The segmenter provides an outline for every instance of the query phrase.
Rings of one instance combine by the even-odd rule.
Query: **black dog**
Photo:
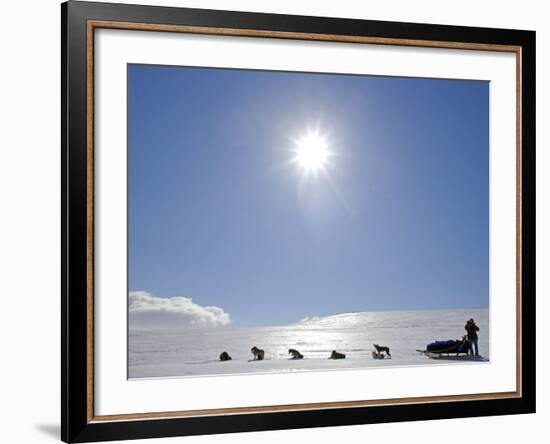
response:
[[[329,358],[330,359],[345,359],[346,357],[346,355],[342,353],[336,352],[338,351],[333,350]]]
[[[225,361],[232,360],[231,356],[225,351],[221,353],[219,357],[220,361]]]
[[[290,349],[289,348],[288,353],[292,355],[292,358],[290,359],[303,359],[304,356],[297,350],[293,349]]]
[[[385,352],[387,355],[387,356],[391,358],[390,350],[389,347],[385,346],[379,346],[378,344],[374,344],[377,354],[381,354],[381,352]]]

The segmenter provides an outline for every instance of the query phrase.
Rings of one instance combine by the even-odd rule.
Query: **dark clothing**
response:
[[[468,322],[465,326],[465,330],[467,331],[467,339],[471,341],[477,341],[478,338],[477,331],[479,331],[479,327],[474,323],[472,323]]]

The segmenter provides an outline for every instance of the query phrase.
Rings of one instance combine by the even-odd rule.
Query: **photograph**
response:
[[[482,80],[380,76],[324,72],[301,72],[127,63],[127,190],[128,330],[127,373],[128,379],[346,370],[367,368],[449,365],[486,365],[491,362],[489,267],[490,162],[489,135],[490,82]]]

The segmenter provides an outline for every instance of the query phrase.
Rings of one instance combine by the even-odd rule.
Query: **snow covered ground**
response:
[[[480,328],[479,348],[484,362],[489,360],[489,309],[480,309],[350,313],[318,318],[306,319],[294,324],[274,327],[192,329],[194,328],[156,330],[130,329],[128,364],[129,378],[161,377],[268,372],[314,371],[385,366],[401,366],[457,363],[455,359],[429,359],[415,351],[435,340],[457,339],[465,333],[464,326],[467,320],[473,317]],[[392,359],[374,360],[372,354],[374,343],[390,347]],[[265,361],[252,361],[250,349],[253,345],[265,349]],[[288,353],[288,348],[296,348],[306,357],[301,360],[290,360]],[[346,360],[329,360],[328,356],[333,349],[346,354]],[[226,351],[233,357],[232,361],[221,362],[217,359],[222,351]]]

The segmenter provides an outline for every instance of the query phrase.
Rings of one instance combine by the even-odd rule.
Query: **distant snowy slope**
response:
[[[393,365],[404,366],[433,364],[450,362],[430,360],[416,352],[417,349],[424,349],[427,343],[437,340],[455,339],[465,334],[464,325],[469,318],[474,318],[480,328],[480,354],[489,359],[489,309],[461,309],[419,311],[350,313],[324,317],[311,317],[290,325],[273,327],[239,328],[216,328],[202,329],[190,328],[155,330],[131,329],[129,335],[129,377],[155,377],[266,372],[326,370]],[[390,347],[392,359],[374,360],[371,355],[374,343]],[[248,362],[252,357],[250,349],[254,345],[266,351],[266,361]],[[348,357],[340,362],[327,359],[333,349],[345,353]],[[289,360],[288,348],[296,348],[306,357],[302,360]],[[218,355],[225,350],[233,357],[233,361],[219,362]]]

